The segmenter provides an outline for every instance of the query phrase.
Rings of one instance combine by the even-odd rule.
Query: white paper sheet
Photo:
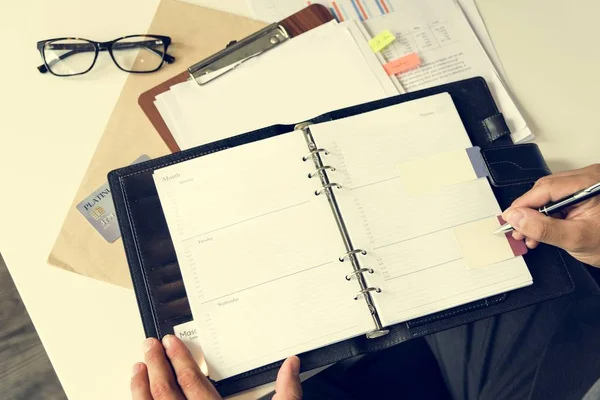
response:
[[[494,66],[502,79],[503,82],[506,86],[508,82],[507,76],[502,63],[490,36],[484,21],[480,13],[475,0],[456,0],[459,5],[470,24],[470,25]],[[510,90],[507,86],[508,91],[510,92]]]

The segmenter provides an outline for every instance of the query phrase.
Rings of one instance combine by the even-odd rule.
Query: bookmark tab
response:
[[[450,186],[488,176],[487,168],[481,155],[481,151],[479,147],[472,147],[467,149],[461,149],[437,154],[419,159],[408,161],[398,165],[401,180],[409,194],[420,195],[436,191],[446,186]]]
[[[396,40],[396,38],[393,33],[386,29],[382,31],[370,40],[369,39],[369,44],[373,52],[377,53],[381,51]]]
[[[506,235],[497,235],[493,234],[494,230],[501,226],[500,219],[494,216],[459,226],[453,229],[454,234],[462,253],[464,260],[469,268],[480,268],[513,258],[528,253],[524,241],[516,241],[510,234]]]
[[[414,52],[406,55],[383,65],[385,70],[388,75],[397,75],[419,67],[421,65],[421,61],[418,55]]]
[[[523,255],[527,253],[528,249],[526,245],[524,240],[518,240],[514,239],[511,232],[507,232],[504,234],[511,248],[514,255],[517,256]],[[500,226],[504,225],[506,222],[501,216],[497,216]]]

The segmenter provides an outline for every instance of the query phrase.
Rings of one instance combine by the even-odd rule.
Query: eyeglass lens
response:
[[[165,52],[165,44],[161,39],[140,35],[121,39],[115,42],[112,46],[112,55],[115,62],[121,69],[131,72],[149,72],[157,70],[162,65]]]
[[[94,44],[84,39],[62,39],[46,43],[43,48],[44,60],[51,72],[57,75],[64,76],[79,74],[89,71],[93,65],[96,57],[96,48]]]

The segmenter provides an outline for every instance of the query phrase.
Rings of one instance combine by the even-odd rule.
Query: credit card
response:
[[[108,182],[106,182],[76,206],[80,212],[100,234],[107,242],[112,243],[116,241],[121,235],[116,215],[113,201]],[[151,159],[146,155],[142,155],[131,164],[132,165]]]

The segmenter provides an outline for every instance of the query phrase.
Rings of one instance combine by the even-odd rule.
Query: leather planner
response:
[[[174,332],[174,327],[192,320],[192,314],[176,253],[153,176],[154,171],[211,154],[292,133],[299,129],[309,129],[298,120],[295,125],[275,125],[112,171],[108,178],[113,197],[124,247],[146,335],[159,338]],[[530,189],[536,180],[551,173],[537,145],[533,144],[513,145],[509,130],[491,95],[486,83],[481,77],[466,80],[329,112],[311,120],[312,125],[340,121],[416,100],[447,93],[451,99],[473,146],[477,146],[492,191],[501,209],[507,208],[512,201]],[[303,372],[362,354],[379,351],[412,339],[520,308],[570,293],[575,288],[568,270],[578,262],[566,253],[551,246],[541,245],[535,250],[527,252],[523,258],[534,284],[391,325],[378,325],[374,312],[375,332],[388,334],[363,334],[299,354]],[[282,359],[214,382],[218,391],[224,396],[239,392],[274,380]],[[364,152],[369,152],[369,133],[364,133]],[[228,213],[225,209],[217,209],[213,212]],[[372,295],[367,290],[363,295]]]

